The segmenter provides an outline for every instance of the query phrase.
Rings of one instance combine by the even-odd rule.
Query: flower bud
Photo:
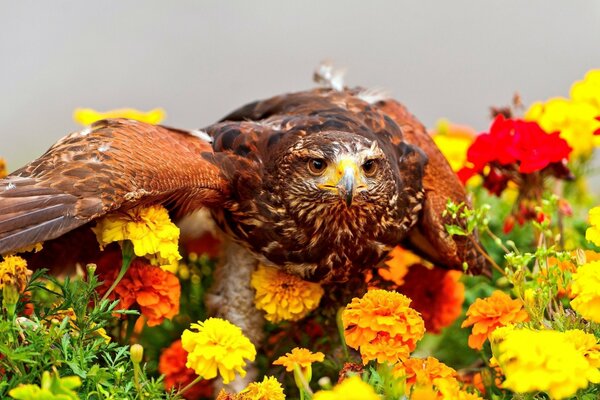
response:
[[[139,344],[133,344],[130,349],[130,354],[132,362],[138,364],[142,361],[143,357],[144,347]]]

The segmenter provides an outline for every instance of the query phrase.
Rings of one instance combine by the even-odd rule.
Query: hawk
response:
[[[0,181],[0,255],[34,243],[80,235],[97,218],[144,204],[162,203],[177,217],[202,208],[209,209],[224,234],[250,253],[255,259],[306,279],[323,283],[342,282],[381,262],[392,248],[400,243],[442,267],[462,270],[465,262],[470,273],[480,273],[487,268],[474,237],[452,236],[445,230],[446,218],[442,215],[448,200],[468,203],[464,189],[423,126],[398,102],[373,96],[371,92],[360,89],[319,88],[312,90],[282,95],[249,104],[200,131],[186,131],[124,119],[103,120],[61,139],[43,155]]]
[[[364,272],[377,266],[397,244],[407,247],[441,267],[462,270],[465,263],[470,274],[490,273],[476,236],[451,236],[444,227],[453,220],[443,214],[448,201],[469,203],[463,186],[421,123],[398,102],[359,88],[321,88],[278,96],[246,105],[202,130],[186,131],[124,119],[105,119],[59,140],[45,154],[0,180],[0,254],[6,254],[39,242],[45,242],[42,252],[24,255],[32,268],[97,261],[99,248],[91,228],[97,218],[145,205],[163,204],[176,219],[200,209],[209,210],[226,239],[206,302],[210,314],[226,319],[240,327],[251,341],[258,345],[264,339],[264,315],[254,306],[251,276],[259,262],[328,286],[327,295],[337,305],[365,288]],[[252,367],[244,379],[231,384],[234,390],[241,390],[258,372]]]

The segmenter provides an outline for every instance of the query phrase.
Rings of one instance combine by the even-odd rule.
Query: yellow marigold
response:
[[[0,158],[0,178],[3,178],[7,176],[8,172],[7,173],[7,168],[5,160],[1,157]]]
[[[600,368],[600,345],[596,336],[590,333],[587,333],[579,329],[572,329],[564,332],[569,342],[573,343],[578,352],[584,356],[592,368]]]
[[[572,276],[571,289],[571,294],[573,298],[570,306],[585,318],[595,322],[600,322],[600,261],[592,261],[580,266]]]
[[[137,207],[124,212],[110,214],[99,220],[93,230],[102,249],[109,243],[128,240],[132,242],[135,255],[139,257],[148,257],[155,265],[171,265],[181,259],[178,249],[179,228],[171,222],[167,210],[160,204],[147,207]]]
[[[331,390],[320,391],[314,394],[313,400],[380,400],[380,398],[371,386],[365,382],[358,376],[354,375],[344,380],[340,383],[334,386],[335,387]]]
[[[204,321],[190,325],[195,331],[186,329],[182,335],[182,346],[188,353],[186,366],[195,370],[196,374],[206,379],[216,378],[218,372],[226,384],[233,380],[237,371],[242,377],[247,374],[243,368],[246,363],[245,359],[253,362],[257,354],[255,348],[248,338],[244,336],[240,328],[223,319],[215,318],[210,318]]]
[[[465,164],[467,160],[467,151],[474,140],[476,136],[476,132],[472,128],[453,124],[446,120],[439,120],[433,134],[433,140],[446,158],[455,172],[461,169]]]
[[[32,274],[32,271],[27,268],[27,264],[25,260],[18,256],[5,256],[3,261],[0,264],[0,291],[4,288],[5,285],[9,285],[15,287],[19,293],[22,293],[26,288],[28,281]]]
[[[458,385],[457,376],[457,372],[452,368],[446,365],[433,357],[427,357],[426,359],[410,358],[398,363],[394,366],[393,373],[396,377],[400,377],[404,376],[406,380],[406,393],[409,393],[413,386],[425,386],[436,385],[441,380],[450,380],[454,382]]]
[[[296,321],[302,318],[317,307],[324,292],[320,285],[312,282],[305,281],[295,276],[286,273],[276,268],[259,265],[258,269],[252,273],[251,284],[256,291],[255,298],[255,304],[257,309],[265,311],[265,318],[270,321],[275,323],[285,320]]]
[[[396,246],[389,254],[388,258],[385,262],[387,268],[379,268],[378,273],[383,279],[394,282],[396,285],[401,286],[404,284],[404,278],[408,271],[408,266],[421,262],[421,258],[410,251],[398,246]]]
[[[77,108],[73,114],[73,119],[78,123],[85,125],[89,125],[99,120],[113,118],[126,118],[148,123],[151,124],[158,124],[165,118],[166,114],[164,110],[160,108],[156,108],[146,112],[128,108],[111,110],[106,112],[101,112],[88,108]]]
[[[464,390],[461,390],[458,382],[451,380],[439,380],[437,385],[418,386],[413,389],[410,395],[410,400],[483,400],[480,396],[474,393],[470,393]]]
[[[518,393],[541,391],[547,392],[552,398],[560,399],[572,396],[580,389],[587,387],[589,382],[600,383],[600,371],[591,365],[570,340],[570,336],[564,333],[550,330],[542,331],[536,331],[528,329],[514,329],[506,334],[505,338],[494,347],[494,355],[506,378],[502,386]]]
[[[586,240],[587,240],[593,243],[597,246],[600,246],[600,206],[592,208],[589,212],[589,216],[590,226],[586,231]]]
[[[470,393],[460,388],[458,381],[450,379],[439,379],[436,383],[439,395],[439,400],[483,400],[480,396],[474,393]]]
[[[291,350],[293,351],[287,353],[279,358],[272,363],[275,365],[281,365],[285,367],[287,372],[291,372],[294,370],[294,366],[298,365],[301,369],[310,367],[314,362],[322,362],[324,359],[324,354],[320,352],[313,353],[309,350],[305,348],[299,348],[297,347]]]
[[[594,133],[600,126],[600,122],[595,119],[599,114],[600,110],[588,103],[562,98],[552,98],[544,103],[538,102],[531,105],[525,116],[525,120],[535,121],[547,132],[560,132],[560,137],[567,141],[572,150],[571,157],[589,157],[592,153],[594,147],[600,145],[600,137],[594,135]]]
[[[519,300],[513,300],[504,292],[497,290],[488,298],[484,299],[477,299],[469,308],[466,313],[467,317],[460,327],[473,326],[471,335],[469,336],[468,343],[469,347],[476,349],[481,349],[484,343],[496,328],[510,324],[527,321],[529,317],[527,313],[523,308],[523,303]]]
[[[400,293],[377,289],[370,290],[361,298],[354,298],[342,313],[342,319],[345,332],[346,343],[351,347],[359,350],[365,364],[371,360],[377,360],[380,364],[387,361],[394,363],[401,359],[407,358],[411,352],[415,349],[417,341],[424,337],[424,323],[418,312],[409,307],[411,300]]]
[[[570,92],[570,97],[575,101],[589,104],[600,111],[600,68],[595,70],[591,70],[586,73],[584,80],[575,82],[571,87]]]
[[[263,381],[250,383],[246,388],[239,393],[235,394],[230,393],[222,389],[215,400],[285,400],[285,395],[282,386],[276,378],[272,377],[264,377]]]
[[[247,388],[240,392],[240,400],[285,400],[285,395],[281,384],[275,377],[267,377],[265,376],[262,382],[258,382],[250,383]]]

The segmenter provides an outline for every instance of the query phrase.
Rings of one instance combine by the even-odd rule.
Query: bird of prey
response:
[[[186,131],[124,119],[103,120],[61,139],[43,155],[0,181],[0,255],[37,242],[57,240],[89,229],[89,223],[104,215],[144,204],[162,203],[177,217],[201,208],[209,209],[221,230],[257,260],[309,280],[323,283],[340,282],[380,263],[392,248],[400,243],[442,267],[462,270],[465,262],[470,273],[480,273],[487,267],[484,258],[477,251],[476,238],[448,235],[444,225],[449,222],[442,214],[448,200],[468,203],[464,189],[421,123],[396,101],[377,97],[367,90],[321,88],[283,95],[249,104],[200,131]]]

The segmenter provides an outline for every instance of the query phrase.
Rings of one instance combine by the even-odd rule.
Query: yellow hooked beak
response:
[[[359,168],[353,160],[345,158],[339,161],[336,165],[330,167],[326,173],[326,182],[319,186],[324,189],[336,191],[345,202],[346,206],[350,207],[354,196],[356,192],[357,187],[362,186],[362,179],[359,173]]]

